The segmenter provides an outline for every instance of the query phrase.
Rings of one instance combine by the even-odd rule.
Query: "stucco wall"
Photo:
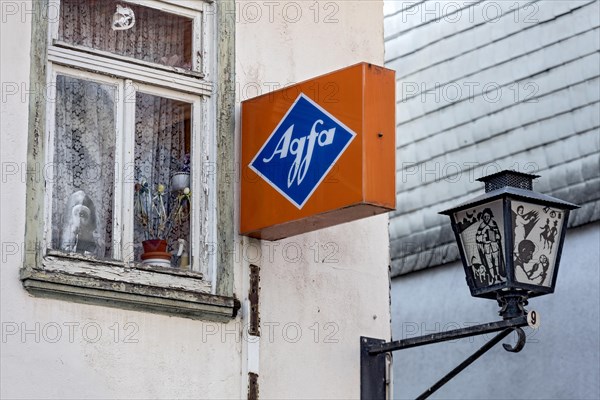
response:
[[[537,331],[526,328],[527,342],[521,353],[508,353],[499,344],[437,392],[432,398],[451,399],[600,399],[600,385],[598,379],[600,375],[600,297],[598,261],[600,257],[600,223],[593,223],[582,227],[568,230],[554,294],[532,299],[527,309],[539,312],[541,325]],[[406,338],[498,320],[496,301],[472,298],[466,284],[462,265],[453,263],[447,265],[395,278],[392,282],[392,325],[394,339]],[[495,335],[491,334],[401,351],[395,354],[394,373],[394,398],[407,399],[416,397]],[[512,334],[504,343],[515,343]]]
[[[241,344],[231,340],[222,340],[221,331],[235,329],[237,320],[225,325],[153,314],[77,304],[69,302],[31,297],[23,288],[19,279],[25,227],[25,185],[24,172],[27,148],[27,116],[29,96],[40,92],[27,93],[29,82],[29,58],[32,5],[26,2],[10,3],[16,6],[16,14],[7,14],[3,1],[1,32],[1,79],[3,86],[1,130],[2,184],[1,199],[2,233],[1,304],[2,335],[1,350],[1,398],[189,398],[193,397],[220,398],[239,398],[241,383]],[[17,83],[19,91],[13,94],[3,90],[10,83]]]
[[[31,297],[22,287],[18,273],[22,263],[22,247],[25,225],[25,181],[22,174],[27,153],[28,94],[21,89],[9,97],[3,90],[1,150],[3,169],[1,198],[2,234],[1,303],[2,336],[1,351],[1,397],[9,398],[244,398],[247,390],[247,345],[241,333],[245,314],[227,324],[222,324]],[[246,298],[248,265],[250,260],[261,267],[261,315],[263,334],[260,344],[260,398],[358,398],[359,335],[388,338],[390,334],[387,215],[369,219],[283,241],[276,246],[237,238],[239,244],[235,272],[235,294],[242,301]],[[268,91],[273,82],[285,85],[361,61],[383,64],[382,5],[380,1],[334,2],[332,8],[309,9],[309,2],[286,2],[276,6],[259,3],[261,15],[258,19],[242,7],[249,2],[238,3],[236,42],[237,72],[236,85],[238,101]],[[31,2],[17,2],[17,14],[2,14],[1,79],[27,89],[31,24]],[[19,168],[16,174],[6,169],[7,162]],[[252,250],[261,248],[262,258],[257,260]]]
[[[261,318],[263,335],[260,342],[260,398],[359,398],[359,370],[358,343],[360,335],[388,338],[390,334],[388,279],[389,253],[387,231],[387,216],[383,215],[261,246]],[[377,1],[331,3],[291,2],[287,9],[282,5],[276,6],[271,21],[266,7],[261,8],[262,16],[254,23],[241,12],[242,20],[237,29],[237,72],[242,99],[266,92],[269,86],[283,86],[363,61],[383,65],[382,3]],[[266,324],[276,324],[271,332]]]

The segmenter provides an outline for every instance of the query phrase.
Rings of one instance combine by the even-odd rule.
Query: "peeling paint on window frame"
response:
[[[162,268],[131,266],[124,263],[99,261],[80,256],[67,255],[45,250],[44,223],[46,182],[35,173],[35,166],[44,165],[46,149],[46,95],[39,91],[30,96],[29,104],[26,200],[25,255],[20,277],[26,290],[33,295],[77,302],[174,315],[203,320],[226,321],[235,317],[240,305],[233,292],[233,248],[235,239],[234,224],[234,180],[229,176],[234,169],[235,107],[235,17],[231,17],[235,9],[235,0],[221,0],[219,4],[208,2],[216,11],[215,29],[216,73],[215,93],[216,121],[214,121],[216,150],[216,201],[214,213],[216,246],[216,278],[212,286],[204,280],[201,273],[186,273]],[[48,51],[48,19],[43,15],[51,0],[33,1],[30,88],[45,88],[47,83]]]

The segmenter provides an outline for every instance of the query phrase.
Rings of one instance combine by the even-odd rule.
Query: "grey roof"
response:
[[[425,3],[393,2],[386,4],[385,30],[386,66],[396,70],[397,122],[397,210],[390,215],[390,233],[393,276],[439,265],[459,259],[448,218],[437,213],[483,193],[483,185],[475,180],[506,168],[541,175],[534,185],[534,190],[582,206],[571,213],[570,226],[576,226],[600,219],[600,58],[599,1],[540,2],[535,18],[525,21],[523,11],[516,15],[514,2],[497,2],[504,14],[494,22],[482,15],[481,8],[450,17],[430,11],[456,10],[452,7],[433,7],[430,0],[426,10],[414,11]],[[473,9],[479,3],[464,3]]]

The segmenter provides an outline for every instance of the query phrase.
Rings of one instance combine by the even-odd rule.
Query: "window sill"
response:
[[[57,252],[50,252],[42,261],[41,266],[25,267],[21,270],[21,279],[26,290],[33,295],[83,303],[158,313],[167,315],[222,322],[226,322],[235,317],[240,304],[235,298],[215,295],[211,294],[210,284],[205,281],[200,273],[174,270],[166,268],[137,265],[131,266],[122,262],[94,260],[80,255],[68,255]]]

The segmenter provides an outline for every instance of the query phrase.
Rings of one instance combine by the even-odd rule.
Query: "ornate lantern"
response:
[[[496,299],[501,307],[500,315],[505,319],[524,315],[528,298],[547,294],[554,291],[560,258],[570,210],[579,206],[532,191],[532,181],[540,176],[512,171],[503,171],[478,179],[485,183],[485,194],[441,213],[450,216],[467,280],[472,296]]]
[[[386,354],[393,351],[495,332],[500,332],[483,346],[418,397],[423,400],[428,397],[512,332],[517,332],[518,340],[515,346],[503,344],[504,349],[510,352],[520,352],[526,343],[526,335],[521,328],[528,325],[535,328],[540,326],[536,311],[525,312],[528,298],[552,293],[555,287],[559,263],[570,210],[579,206],[532,191],[532,180],[540,176],[511,171],[503,171],[480,179],[484,183],[486,193],[454,208],[441,212],[450,217],[464,268],[468,285],[473,296],[496,299],[501,307],[500,314],[504,320],[474,326],[388,342],[380,339],[361,336],[361,399],[386,399]]]

